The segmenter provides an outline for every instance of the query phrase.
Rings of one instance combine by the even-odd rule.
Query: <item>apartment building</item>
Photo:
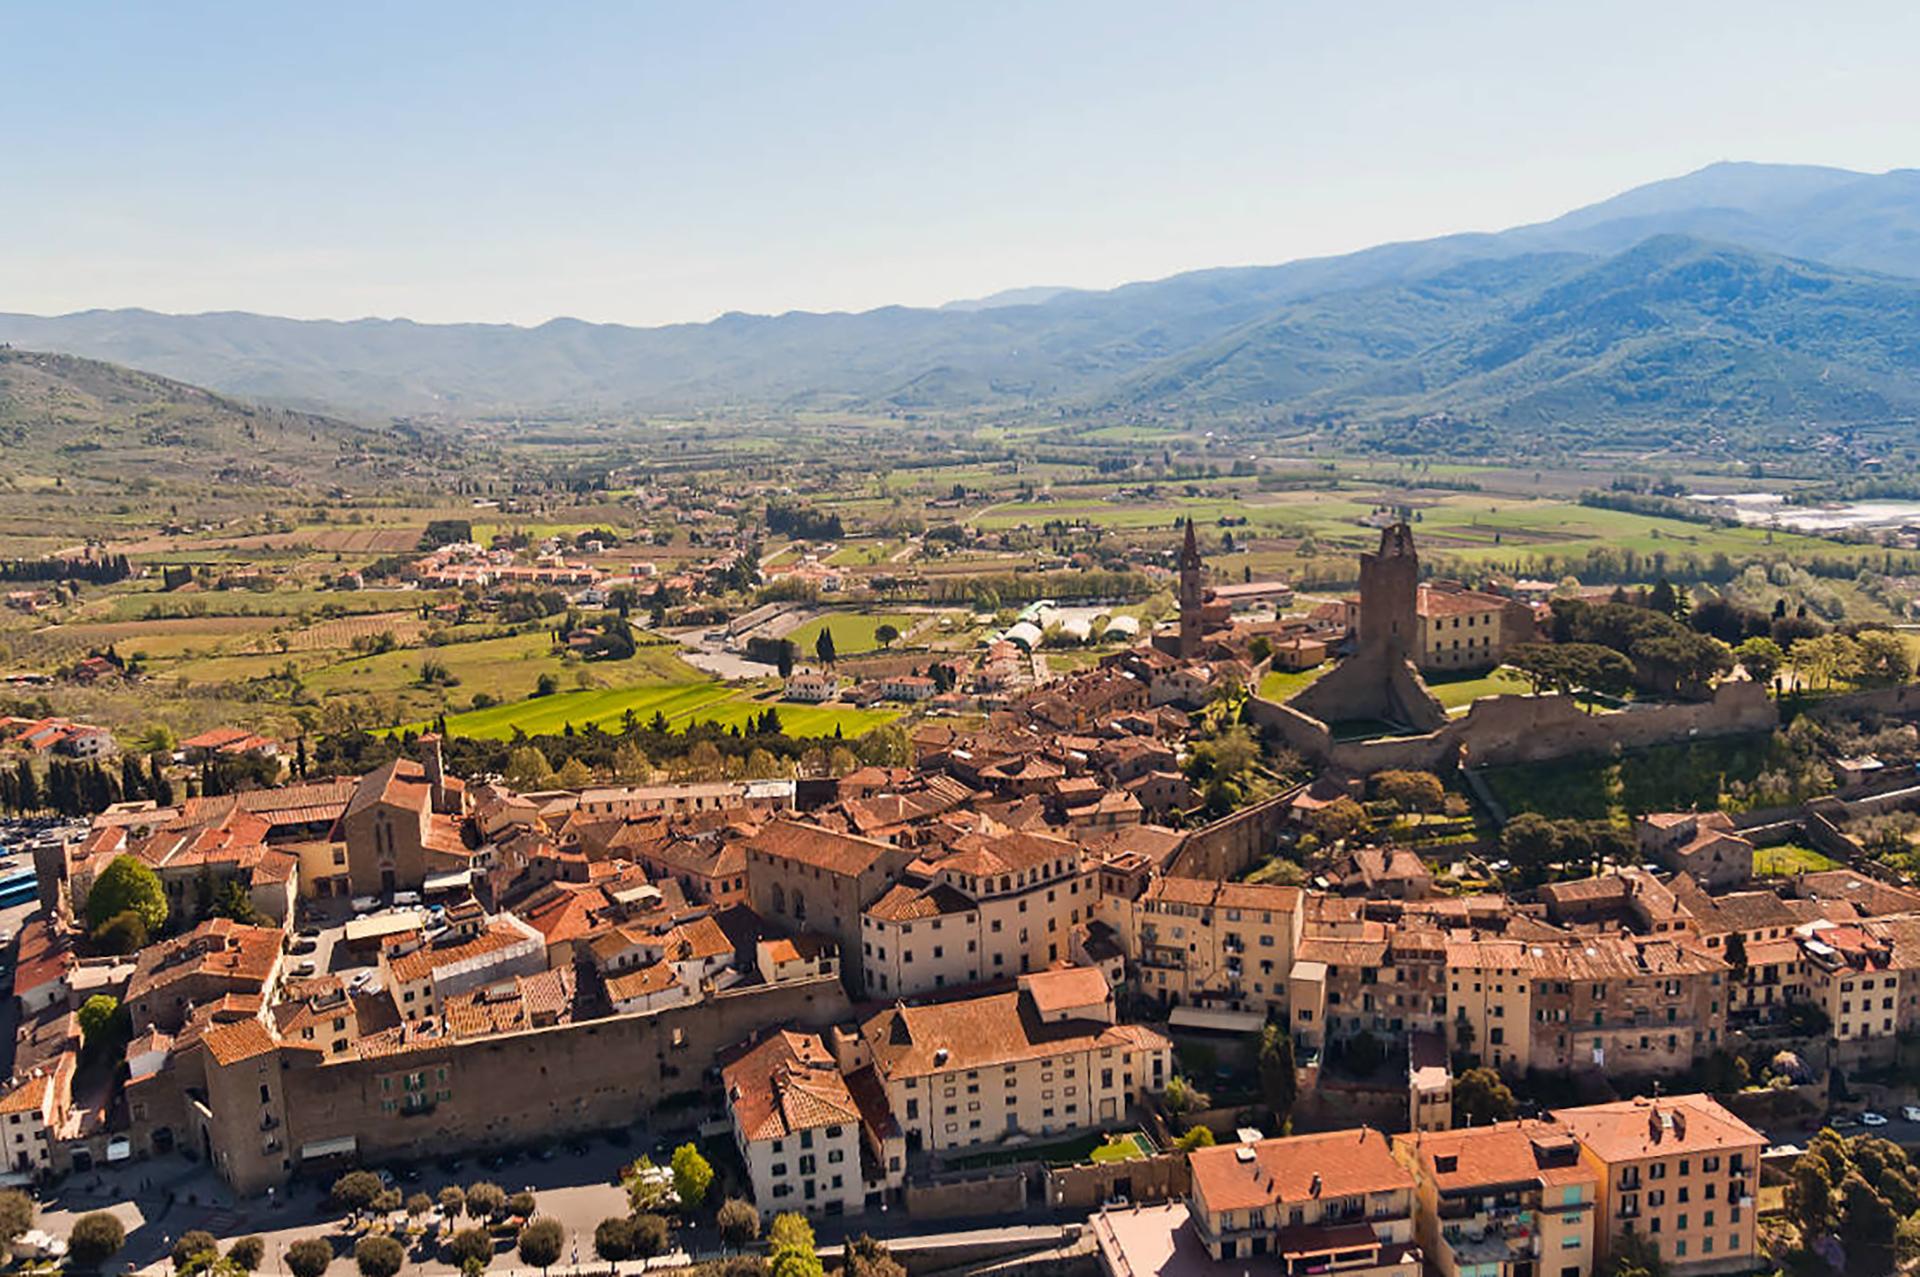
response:
[[[1365,1033],[1396,1042],[1403,1033],[1443,1031],[1447,1023],[1447,943],[1440,929],[1415,925],[1396,926],[1367,919],[1327,926],[1319,925],[1301,940],[1291,974],[1290,1019],[1297,1042],[1318,1048]]]
[[[1217,1261],[1275,1260],[1285,1277],[1336,1271],[1354,1277],[1418,1277],[1423,1268],[1415,1234],[1413,1174],[1396,1158],[1388,1137],[1368,1127],[1328,1133],[1223,1145],[1194,1151],[1190,1156],[1192,1186],[1186,1206],[1189,1224],[1207,1255]]]
[[[778,1030],[722,1068],[735,1142],[747,1167],[754,1200],[764,1213],[798,1210],[811,1214],[859,1213],[865,1206],[860,1112],[834,1057],[819,1035]]]
[[[1538,1120],[1521,1120],[1472,1129],[1433,1132],[1395,1137],[1396,1153],[1413,1172],[1416,1186],[1415,1229],[1429,1269],[1440,1277],[1589,1277],[1594,1265],[1598,1172],[1582,1158],[1578,1142],[1561,1126]]]
[[[0,1147],[4,1147],[5,1171],[13,1175],[37,1177],[52,1171],[52,1143],[70,1107],[71,1087],[76,1058],[72,1052],[65,1052],[49,1065],[35,1067],[0,1098]]]
[[[1099,970],[1064,968],[1020,976],[1016,990],[920,1006],[896,1005],[863,1022],[860,1038],[910,1150],[946,1151],[993,1143],[1010,1135],[1059,1136],[1120,1121],[1147,1092],[1163,1090],[1172,1073],[1171,1041],[1148,1026],[1116,1023],[1112,994]]]
[[[862,914],[865,907],[891,889],[914,853],[880,841],[790,820],[777,820],[748,841],[746,871],[749,900],[754,911],[770,921],[796,932],[809,930],[824,933],[838,942],[845,982],[855,993],[867,989],[863,956]]]
[[[1830,1036],[1838,1058],[1849,1063],[1892,1052],[1902,1021],[1902,982],[1912,985],[1920,974],[1913,969],[1913,950],[1901,955],[1881,920],[1865,920],[1855,924],[1812,923],[1795,934],[1805,966],[1807,999],[1831,1020]]]
[[[1163,876],[1153,878],[1139,898],[1106,912],[1130,954],[1141,993],[1171,1007],[1189,1006],[1285,1017],[1303,920],[1301,891],[1294,887]]]
[[[1748,1270],[1756,1266],[1755,1215],[1762,1136],[1708,1096],[1696,1094],[1651,1099],[1647,1098],[1555,1111],[1551,1118],[1579,1141],[1583,1159],[1598,1177],[1595,1265],[1603,1264],[1627,1235],[1638,1236],[1653,1244],[1675,1277]]]
[[[862,958],[873,993],[907,996],[1044,969],[1071,958],[1071,937],[1076,927],[1093,917],[1098,890],[1093,871],[1076,843],[1042,834],[1011,832],[995,835],[964,834],[947,855],[915,862],[906,876],[864,910],[860,921]]]
[[[538,931],[510,914],[501,914],[488,921],[450,930],[446,935],[430,939],[418,931],[391,938],[382,945],[378,962],[383,986],[404,1020],[432,1018],[442,1009],[447,998],[499,981],[543,971],[548,965],[545,939]]]
[[[1724,1037],[1729,987],[1727,962],[1689,933],[1670,933],[1664,936],[1587,936],[1557,947],[1528,945],[1528,957],[1536,965],[1531,975],[1531,1049],[1524,1059],[1538,1070],[1561,1071],[1591,1068],[1617,1073],[1645,1075],[1680,1072],[1719,1047]]]

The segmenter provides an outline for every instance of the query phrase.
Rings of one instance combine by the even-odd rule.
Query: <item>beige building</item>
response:
[[[797,1210],[812,1214],[859,1213],[865,1206],[860,1112],[832,1053],[819,1036],[778,1030],[724,1067],[722,1072],[736,1144],[747,1168],[755,1202],[766,1213]]]
[[[1021,976],[1016,991],[923,1005],[898,1004],[864,1022],[860,1036],[910,1150],[945,1151],[995,1143],[1011,1135],[1049,1138],[1121,1122],[1147,1092],[1163,1090],[1172,1074],[1171,1042],[1149,1026],[1116,1023],[1112,995],[1102,974],[1090,968],[1065,968]]]
[[[1286,1277],[1333,1271],[1363,1277],[1420,1277],[1421,1253],[1415,1239],[1413,1175],[1395,1156],[1387,1137],[1369,1127],[1326,1133],[1210,1147],[1190,1154],[1192,1186],[1187,1204],[1188,1221],[1208,1257],[1236,1265],[1227,1271],[1274,1262]]]
[[[1289,986],[1302,929],[1301,891],[1295,887],[1156,876],[1137,900],[1105,908],[1106,920],[1114,926],[1133,961],[1140,992],[1170,1006],[1191,1006],[1287,1017]]]
[[[52,1144],[68,1111],[76,1056],[67,1051],[50,1063],[36,1067],[0,1098],[0,1132],[4,1132],[5,1167],[0,1169],[8,1176],[38,1177],[52,1171]]]
[[[1603,1264],[1627,1235],[1638,1235],[1654,1245],[1674,1276],[1747,1271],[1757,1266],[1754,1219],[1763,1136],[1705,1094],[1650,1098],[1555,1111],[1551,1118],[1581,1142],[1582,1157],[1599,1178],[1595,1265]]]
[[[1594,1264],[1598,1174],[1582,1157],[1578,1142],[1562,1127],[1536,1119],[1463,1130],[1395,1137],[1396,1151],[1416,1180],[1416,1234],[1430,1270],[1440,1277],[1589,1277]]]
[[[468,867],[472,854],[462,838],[460,826],[467,807],[464,783],[443,773],[437,737],[422,738],[428,754],[424,763],[401,757],[362,778],[338,823],[347,852],[350,891],[358,895],[380,895],[402,890],[419,891],[429,874]]]
[[[968,834],[957,840],[950,855],[915,863],[909,876],[887,890],[862,913],[861,924],[862,959],[872,993],[907,996],[1040,970],[1071,958],[1071,938],[1076,927],[1094,916],[1097,888],[1093,870],[1075,843],[1047,835],[1014,832],[991,836]]]
[[[911,852],[882,842],[791,820],[779,820],[771,824],[747,843],[746,868],[749,900],[754,911],[780,927],[794,931],[815,931],[830,936],[838,945],[846,984],[857,992],[868,988],[863,957],[862,910],[889,890],[913,857]]]

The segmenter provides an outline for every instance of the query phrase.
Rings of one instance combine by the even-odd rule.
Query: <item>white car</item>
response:
[[[369,896],[360,896],[352,899],[351,903],[352,911],[357,915],[362,915],[373,912],[381,907],[381,903],[377,897]]]
[[[1880,1113],[1872,1111],[1866,1111],[1859,1116],[1862,1124],[1871,1127],[1880,1127],[1888,1124],[1888,1119]]]
[[[1920,1124],[1920,1105],[1907,1105],[1902,1108],[1901,1113],[1903,1120]]]
[[[303,978],[315,976],[317,969],[315,961],[311,959],[303,959],[293,964],[291,969],[294,976]]]

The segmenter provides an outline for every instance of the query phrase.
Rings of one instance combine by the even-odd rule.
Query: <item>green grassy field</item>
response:
[[[1711,739],[1632,752],[1616,759],[1586,758],[1488,769],[1483,773],[1495,796],[1510,815],[1533,811],[1553,818],[1608,819],[1624,824],[1630,816],[1655,811],[1720,808],[1729,781],[1749,782],[1770,765],[1768,734]]]
[[[1839,862],[1812,848],[1791,842],[1757,849],[1754,854],[1754,873],[1759,876],[1788,876],[1799,873],[1812,873],[1841,867]]]
[[[899,717],[901,711],[836,705],[812,705],[756,699],[749,691],[714,680],[562,692],[447,717],[449,734],[492,739],[509,739],[517,730],[532,735],[560,733],[569,725],[578,730],[594,724],[612,732],[620,730],[629,711],[644,726],[660,713],[678,730],[694,723],[714,722],[724,728],[743,727],[771,707],[777,710],[784,734],[800,737],[841,735],[849,740]],[[411,728],[421,730],[426,724],[416,722]]]
[[[1285,701],[1333,669],[1336,662],[1329,660],[1312,668],[1298,671],[1270,670],[1261,680],[1258,691],[1262,698],[1275,701]]]
[[[831,628],[836,654],[841,657],[874,651],[881,646],[875,637],[875,631],[881,624],[890,624],[903,635],[907,634],[920,618],[909,614],[893,612],[871,613],[836,613],[806,622],[785,636],[796,645],[803,659],[811,659],[815,650],[815,644],[822,629]]]
[[[1485,674],[1459,677],[1428,677],[1424,680],[1437,699],[1450,711],[1467,709],[1478,697],[1531,692],[1531,685],[1516,672],[1507,667],[1501,667]]]

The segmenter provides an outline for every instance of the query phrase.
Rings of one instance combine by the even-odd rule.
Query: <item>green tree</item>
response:
[[[1885,1273],[1891,1271],[1894,1246],[1899,1219],[1884,1196],[1858,1171],[1847,1174],[1839,1189],[1839,1199],[1845,1226],[1845,1239],[1849,1254],[1849,1271],[1865,1273]]]
[[[68,1234],[69,1262],[82,1269],[97,1269],[121,1250],[125,1243],[125,1230],[119,1219],[106,1211],[88,1213],[76,1219]]]
[[[1371,781],[1377,798],[1394,803],[1401,811],[1426,813],[1438,811],[1445,801],[1445,789],[1440,779],[1430,772],[1413,770],[1387,770],[1375,774]]]
[[[603,1219],[595,1228],[593,1242],[595,1252],[598,1257],[611,1263],[617,1263],[634,1257],[635,1224],[632,1217],[623,1215]]]
[[[77,1021],[82,1033],[84,1048],[89,1054],[97,1057],[102,1053],[117,1054],[127,1039],[129,1024],[118,999],[109,994],[94,994],[89,997],[77,1013]]]
[[[147,946],[151,938],[150,930],[139,913],[133,910],[125,910],[113,916],[91,931],[92,939],[96,948],[103,954],[127,955],[136,953]]]
[[[497,1215],[504,1209],[508,1196],[498,1184],[488,1181],[477,1181],[466,1189],[466,1209],[470,1217],[478,1219],[489,1219]]]
[[[294,1277],[323,1277],[333,1261],[334,1253],[330,1242],[320,1238],[305,1238],[293,1242],[285,1253],[287,1268]]]
[[[865,1232],[846,1245],[844,1252],[844,1277],[906,1277],[906,1269],[893,1256],[885,1244]]]
[[[1641,1233],[1628,1233],[1617,1238],[1612,1253],[1604,1266],[1596,1272],[1596,1277],[1667,1277],[1668,1269],[1653,1239]]]
[[[875,640],[884,648],[888,648],[901,637],[900,630],[890,623],[882,623],[875,628],[874,635]]]
[[[1482,1126],[1512,1118],[1517,1110],[1515,1095],[1495,1069],[1484,1067],[1465,1070],[1455,1082],[1453,1106],[1456,1123],[1467,1126]]]
[[[658,1214],[643,1213],[632,1217],[634,1255],[638,1258],[650,1258],[666,1253],[671,1236],[668,1221]]]
[[[387,1235],[373,1234],[361,1238],[354,1248],[354,1260],[361,1277],[396,1277],[404,1265],[406,1257],[404,1249],[398,1241]]]
[[[1216,1140],[1210,1128],[1204,1125],[1195,1125],[1175,1140],[1175,1147],[1180,1151],[1189,1153],[1197,1149],[1215,1146]]]
[[[1273,1114],[1275,1123],[1284,1130],[1298,1095],[1298,1083],[1294,1048],[1290,1036],[1283,1026],[1270,1023],[1262,1029],[1257,1059],[1262,1097]]]
[[[789,1211],[776,1216],[769,1231],[771,1249],[768,1266],[768,1277],[824,1277],[823,1267],[816,1253],[813,1231],[803,1216]]]
[[[533,745],[524,745],[513,749],[508,756],[504,777],[510,787],[523,792],[540,790],[552,787],[554,775],[551,765],[543,753]]]
[[[384,1189],[384,1185],[376,1175],[367,1170],[353,1170],[338,1177],[331,1188],[331,1199],[336,1206],[357,1214],[368,1209]]]
[[[716,1221],[723,1243],[728,1246],[737,1249],[744,1247],[757,1238],[760,1232],[761,1220],[758,1210],[749,1202],[739,1198],[729,1198],[721,1204],[717,1212]]]
[[[815,655],[822,665],[832,668],[836,663],[836,650],[830,626],[824,624],[815,641]]]
[[[684,1143],[675,1149],[671,1161],[671,1165],[674,1187],[684,1210],[691,1212],[698,1209],[703,1202],[715,1175],[710,1164],[692,1143]]]
[[[572,790],[582,789],[591,786],[594,781],[594,775],[591,769],[578,758],[569,757],[554,775],[552,783],[554,787]]]
[[[257,1271],[264,1260],[266,1251],[266,1244],[263,1238],[257,1235],[246,1235],[231,1242],[227,1251],[227,1259],[242,1270],[249,1273]]]
[[[209,1231],[202,1229],[195,1229],[184,1232],[176,1241],[169,1256],[176,1272],[187,1273],[197,1272],[220,1254],[218,1239]]]
[[[484,1229],[477,1227],[468,1227],[455,1232],[447,1243],[446,1250],[451,1261],[464,1270],[471,1264],[477,1263],[483,1266],[491,1262],[495,1252],[493,1237]]]
[[[1772,638],[1764,636],[1755,636],[1742,641],[1734,650],[1735,659],[1753,681],[1764,686],[1769,685],[1784,663],[1786,654]]]
[[[1364,808],[1352,798],[1342,795],[1311,813],[1308,820],[1311,831],[1324,845],[1356,835],[1367,827],[1367,817]]]
[[[122,912],[131,912],[137,915],[150,934],[157,932],[164,926],[168,916],[168,904],[164,890],[156,873],[137,857],[124,854],[115,858],[97,877],[88,893],[86,909],[89,928],[98,928]]]
[[[32,1227],[36,1216],[36,1207],[32,1198],[22,1191],[15,1189],[0,1190],[0,1240],[11,1242]]]
[[[1795,1160],[1783,1198],[1787,1214],[1799,1231],[1803,1247],[1810,1246],[1815,1239],[1831,1231],[1834,1222],[1835,1178],[1826,1158],[1817,1152],[1810,1151]]]
[[[517,1251],[522,1261],[530,1266],[540,1268],[543,1273],[561,1258],[564,1252],[565,1230],[558,1220],[548,1217],[533,1220],[521,1229],[517,1241]]]
[[[465,1209],[465,1191],[457,1185],[449,1185],[442,1188],[437,1195],[437,1201],[444,1217],[450,1221],[458,1217]]]
[[[1892,632],[1884,630],[1865,630],[1856,635],[1860,676],[1867,681],[1886,684],[1905,683],[1913,674],[1913,660],[1901,638]]]
[[[510,1195],[507,1202],[506,1209],[508,1215],[528,1219],[534,1215],[537,1204],[534,1192],[524,1190]]]
[[[403,1206],[407,1214],[416,1221],[423,1217],[434,1209],[434,1199],[425,1192],[415,1192],[406,1196]]]

